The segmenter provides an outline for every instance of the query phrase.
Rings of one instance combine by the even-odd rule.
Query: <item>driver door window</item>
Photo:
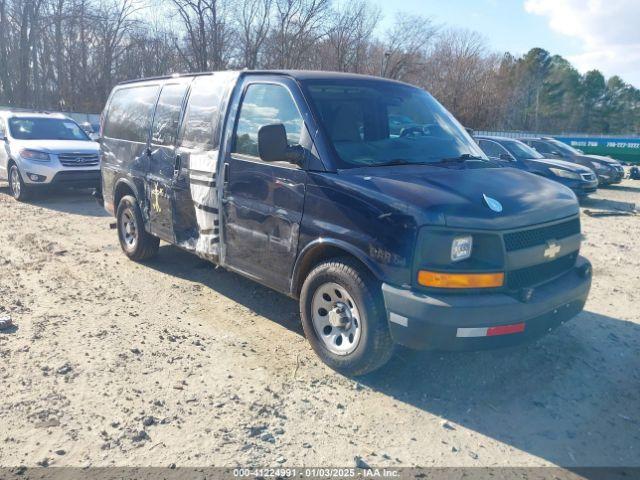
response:
[[[258,132],[261,127],[273,124],[284,124],[289,145],[292,146],[300,144],[304,122],[291,96],[286,88],[280,85],[272,84],[250,84],[246,90],[239,116],[234,141],[233,153],[258,158]]]

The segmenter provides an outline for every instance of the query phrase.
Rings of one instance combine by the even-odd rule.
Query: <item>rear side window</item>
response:
[[[155,85],[147,85],[120,89],[115,92],[111,100],[103,133],[105,137],[143,143],[146,143],[153,110],[159,87]]]
[[[198,151],[207,151],[219,149],[219,128],[220,116],[223,100],[226,96],[229,82],[224,75],[215,75],[196,77],[192,85],[183,123],[184,127],[181,146],[188,149]]]
[[[169,84],[164,86],[160,95],[156,109],[152,129],[152,138],[151,142],[155,145],[168,146],[175,145],[177,138],[181,108],[188,85],[185,82],[180,84]]]
[[[237,127],[233,152],[256,157],[258,156],[258,131],[263,126],[273,124],[284,124],[288,141],[290,146],[299,144],[304,123],[302,118],[292,98],[287,89],[279,85],[271,84],[253,84],[248,87],[243,100]]]

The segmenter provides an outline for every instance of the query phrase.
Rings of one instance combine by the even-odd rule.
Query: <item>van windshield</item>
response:
[[[13,138],[19,140],[82,140],[80,141],[90,140],[86,133],[72,120],[58,118],[20,117],[9,119],[9,129]]]
[[[477,159],[491,165],[484,153],[452,115],[429,94],[417,88],[397,83],[378,81],[349,80],[327,81],[305,81],[306,89],[321,122],[344,168],[397,164],[433,163],[448,159]]]

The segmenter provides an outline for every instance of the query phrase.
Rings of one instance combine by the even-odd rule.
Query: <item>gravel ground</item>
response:
[[[121,252],[109,217],[85,193],[56,193],[19,205],[0,185],[0,317],[9,314],[16,326],[0,333],[0,466],[171,466],[232,466],[237,465],[354,466],[358,460],[376,466],[640,466],[640,216],[588,216],[584,210],[615,210],[630,202],[640,204],[640,182],[626,181],[583,202],[584,254],[593,261],[596,277],[586,311],[542,340],[525,346],[497,351],[443,354],[400,350],[385,369],[358,380],[342,377],[319,362],[304,339],[294,301],[165,244],[156,259],[144,264],[131,263]]]

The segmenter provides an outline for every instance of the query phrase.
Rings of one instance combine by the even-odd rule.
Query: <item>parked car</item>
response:
[[[555,158],[582,165],[592,169],[596,174],[600,185],[616,184],[621,182],[624,176],[624,169],[618,161],[608,157],[593,155],[586,155],[582,152],[558,140],[547,137],[540,138],[529,138],[521,139],[521,141],[532,147],[546,158]]]
[[[594,172],[590,169],[575,163],[552,159],[547,159],[526,144],[514,139],[492,136],[477,136],[476,140],[484,152],[489,158],[506,166],[516,168],[554,180],[568,187],[580,198],[596,191],[598,186],[598,181]]]
[[[0,111],[0,135],[3,145],[0,149],[0,179],[8,180],[10,192],[17,200],[25,200],[35,188],[54,186],[96,188],[99,184],[100,175],[99,158],[99,145],[90,139],[75,121],[61,114],[55,114],[19,111]]]
[[[582,311],[591,285],[591,264],[579,254],[581,240],[579,206],[574,194],[554,181],[492,163],[463,128],[430,94],[415,87],[394,81],[358,75],[296,71],[292,72],[227,72],[155,78],[121,84],[113,89],[104,110],[101,141],[104,208],[115,216],[119,241],[125,254],[134,261],[154,256],[162,239],[299,300],[304,333],[320,358],[334,369],[354,376],[380,368],[390,357],[395,343],[415,348],[472,349],[509,345],[539,336]],[[411,124],[423,126],[402,134],[391,135],[391,115],[408,117]]]

